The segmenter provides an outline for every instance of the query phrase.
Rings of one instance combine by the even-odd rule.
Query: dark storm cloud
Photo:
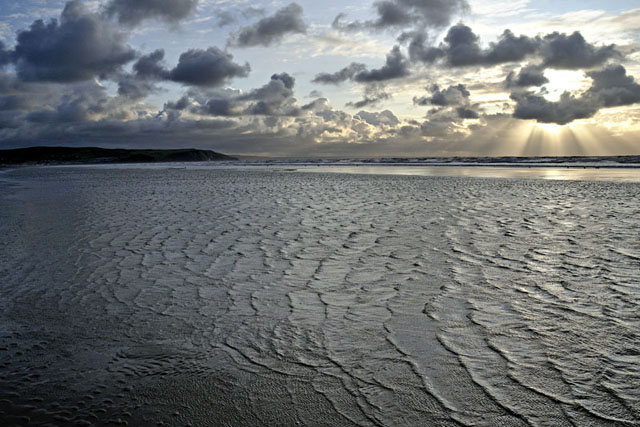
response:
[[[513,70],[506,76],[505,85],[507,88],[518,87],[542,86],[550,81],[544,76],[544,70],[542,67],[535,65],[529,65],[520,69],[517,75]]]
[[[409,52],[411,60],[427,63],[433,63],[443,58],[448,65],[455,67],[474,66],[490,66],[521,61],[528,57],[538,56],[542,62],[542,68],[571,69],[592,68],[620,55],[613,45],[597,47],[587,42],[579,32],[568,35],[555,32],[542,37],[515,36],[510,30],[506,29],[496,42],[490,43],[487,49],[481,47],[479,37],[473,32],[471,28],[463,24],[456,24],[449,29],[443,43],[436,47],[427,45],[427,39],[425,34],[420,32],[415,33],[410,37]]]
[[[463,84],[457,84],[459,85],[449,87],[441,90],[438,85],[433,85],[430,90],[433,94],[429,97],[414,97],[413,102],[418,105],[432,105],[445,107],[448,106],[453,106],[467,104],[469,101],[470,93]]]
[[[489,65],[493,65],[519,61],[532,54],[536,51],[538,44],[537,39],[522,35],[516,37],[509,29],[505,30],[496,43],[492,42],[487,50],[483,52],[481,56],[484,63]]]
[[[556,32],[547,35],[542,38],[540,45],[540,54],[543,59],[543,65],[548,68],[567,69],[579,69],[592,68],[602,64],[611,58],[619,56],[619,54],[613,45],[598,47],[588,43],[580,33],[577,31],[570,35],[563,34]]]
[[[210,47],[206,50],[198,49],[191,49],[181,54],[177,65],[169,73],[169,79],[175,82],[190,85],[210,87],[219,85],[234,77],[246,77],[250,71],[250,67],[248,63],[241,65],[233,62],[233,56],[215,47]]]
[[[146,19],[159,19],[174,24],[185,18],[195,10],[199,0],[110,0],[105,7],[106,13],[111,16],[115,16],[122,25],[134,26]]]
[[[408,48],[409,56],[412,61],[417,61],[427,63],[432,63],[447,55],[446,54],[445,50],[427,45],[427,35],[421,32],[418,32],[409,37],[411,40]]]
[[[494,65],[511,62],[519,61],[532,54],[536,51],[538,44],[537,40],[523,35],[516,37],[510,30],[505,30],[497,42],[493,43],[486,49],[481,48],[478,37],[471,28],[463,24],[457,24],[449,29],[443,43],[438,47],[431,47],[425,46],[425,37],[422,33],[414,36],[409,47],[410,56],[414,60],[431,63],[444,58],[449,65],[456,67],[480,65]]]
[[[385,65],[378,69],[373,69],[369,71],[364,70],[354,75],[353,79],[358,82],[378,82],[403,77],[409,75],[408,62],[401,52],[398,46],[394,46],[391,52],[386,57]]]
[[[640,102],[640,85],[636,83],[633,77],[627,75],[624,67],[620,65],[614,65],[599,71],[593,71],[586,73],[593,81],[591,88],[587,91],[586,96],[597,97],[603,107],[610,107],[621,106],[634,104]]]
[[[154,84],[147,80],[137,78],[133,75],[125,74],[118,77],[118,95],[135,100],[142,100],[155,90]]]
[[[35,100],[31,96],[19,94],[20,95],[14,95],[0,96],[0,111],[27,111],[35,107]]]
[[[137,77],[145,79],[164,79],[169,78],[170,74],[162,63],[163,62],[165,53],[163,49],[158,49],[149,54],[141,56],[133,65],[133,70]]]
[[[246,77],[250,71],[249,63],[242,65],[233,62],[233,56],[215,47],[210,47],[206,49],[191,49],[181,54],[177,65],[172,69],[168,69],[164,63],[164,50],[160,49],[154,51],[149,54],[141,56],[132,66],[134,78],[141,81],[171,81],[193,86],[212,87],[217,86],[235,77]]]
[[[312,82],[316,83],[331,84],[337,84],[354,78],[357,74],[366,70],[366,65],[359,63],[351,63],[350,65],[334,73],[320,73],[316,75]]]
[[[26,116],[27,121],[38,123],[61,123],[82,122],[89,121],[93,115],[97,115],[108,114],[116,104],[110,104],[111,98],[106,93],[105,89],[93,83],[80,84],[68,89],[58,100],[48,105],[40,105],[37,110],[33,111]]]
[[[2,67],[11,62],[12,62],[12,52],[6,48],[5,44],[1,41],[0,42],[0,67]]]
[[[534,119],[538,122],[545,123],[554,123],[563,125],[571,122],[577,119],[582,119],[592,117],[598,110],[598,106],[594,104],[591,100],[575,96],[565,91],[561,96],[560,100],[555,102],[549,101],[542,96],[528,93],[524,94],[512,94],[512,98],[517,102],[513,117],[521,119]]]
[[[391,52],[387,54],[385,63],[381,68],[368,70],[364,64],[358,63],[352,63],[348,66],[334,73],[318,73],[312,81],[316,83],[331,84],[337,84],[347,80],[351,80],[362,83],[367,83],[380,82],[407,76],[409,73],[409,61],[401,54],[399,46],[394,46]]]
[[[239,47],[264,46],[269,46],[282,40],[285,35],[292,33],[305,33],[307,26],[302,18],[303,8],[296,3],[292,3],[287,6],[277,11],[274,15],[263,18],[254,24],[240,29],[238,33],[235,34],[228,40],[231,45]]]
[[[598,71],[587,72],[587,75],[593,80],[592,85],[588,90],[578,96],[566,92],[562,94],[560,100],[555,102],[549,101],[542,96],[530,93],[515,93],[510,96],[517,102],[513,117],[523,119],[534,119],[539,122],[547,123],[566,124],[574,120],[592,117],[602,108],[630,105],[640,102],[640,87],[631,76],[627,76],[625,68],[617,64]]]
[[[469,108],[463,107],[459,107],[455,109],[457,113],[459,118],[464,119],[478,119],[479,117],[479,113]]]
[[[382,0],[374,3],[377,19],[369,21],[358,21],[347,23],[343,22],[345,14],[338,14],[333,23],[334,28],[346,31],[351,31],[367,29],[375,30],[394,29],[405,29],[409,26],[426,27],[442,27],[449,24],[455,15],[466,11],[470,8],[465,0]]]
[[[65,6],[59,22],[55,19],[47,23],[40,20],[33,22],[29,29],[18,33],[16,46],[12,56],[19,77],[24,80],[33,81],[73,82],[90,79],[98,75],[107,75],[116,71],[123,65],[132,60],[135,55],[134,50],[124,43],[127,37],[98,15],[92,13],[79,1],[70,1]]]
[[[166,103],[165,104],[164,109],[167,110],[176,110],[181,111],[187,109],[191,104],[191,100],[190,102],[189,96],[185,95],[178,100],[176,101],[170,101]]]

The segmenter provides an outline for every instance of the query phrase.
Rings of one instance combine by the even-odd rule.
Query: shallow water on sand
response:
[[[2,425],[271,425],[399,425],[564,426],[636,425],[640,424],[640,183],[331,174],[238,169],[110,168],[22,168],[0,176],[0,383],[0,420]]]

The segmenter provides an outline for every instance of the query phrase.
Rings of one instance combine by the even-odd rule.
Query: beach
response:
[[[0,418],[7,425],[222,425],[497,426],[571,426],[638,425],[640,421],[640,208],[638,171],[578,169],[548,175],[542,169],[510,168],[506,174],[482,167],[437,169],[432,173],[366,166],[249,167],[116,165],[24,168],[4,171],[0,177],[0,232],[3,238],[0,260]]]

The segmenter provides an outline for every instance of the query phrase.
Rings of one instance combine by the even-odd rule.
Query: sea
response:
[[[0,425],[30,426],[582,426],[640,426],[640,168],[575,163],[522,165],[309,163],[264,163],[180,164],[21,167],[0,172]]]

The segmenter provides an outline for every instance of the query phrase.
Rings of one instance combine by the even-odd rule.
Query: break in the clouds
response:
[[[187,17],[195,11],[199,0],[110,0],[105,7],[106,13],[117,18],[120,23],[131,26],[140,24],[144,19],[158,19],[174,24]]]
[[[0,17],[0,144],[6,147],[38,144],[124,146],[200,146],[234,154],[279,155],[383,155],[517,154],[517,141],[529,140],[515,130],[531,129],[539,123],[570,124],[575,136],[587,125],[610,138],[606,144],[612,152],[640,153],[640,148],[627,141],[640,141],[639,31],[636,10],[625,10],[624,2],[612,0],[597,13],[560,2],[547,6],[527,1],[511,9],[492,0],[381,0],[365,3],[334,2],[254,3],[184,0],[72,0],[42,9],[39,0],[10,1]],[[505,13],[480,14],[497,8]]]
[[[282,40],[288,34],[305,33],[307,26],[303,19],[303,10],[301,6],[296,3],[291,3],[276,12],[272,15],[261,19],[253,25],[242,28],[230,38],[229,44],[240,47],[263,46],[269,46]]]
[[[625,106],[640,102],[640,86],[632,76],[628,76],[624,67],[619,65],[608,67],[602,70],[589,72],[587,74],[592,80],[592,85],[588,90],[579,95],[575,95],[565,91],[558,101],[552,102],[537,94],[529,93],[513,93],[512,98],[517,102],[513,117],[524,119],[532,119],[544,123],[566,124],[579,119],[589,118],[595,115],[601,108]]]

